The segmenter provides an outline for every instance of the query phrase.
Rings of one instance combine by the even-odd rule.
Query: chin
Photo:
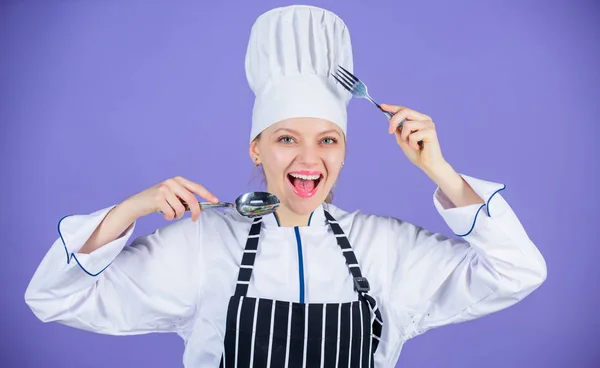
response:
[[[298,215],[309,215],[322,203],[325,198],[321,199],[319,195],[319,198],[313,197],[308,199],[304,198],[288,198],[285,204],[288,209],[292,212]]]

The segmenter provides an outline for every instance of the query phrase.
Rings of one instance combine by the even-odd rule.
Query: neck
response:
[[[307,226],[310,218],[311,214],[303,215],[292,212],[291,210],[284,206],[280,206],[275,213],[277,217],[279,225],[282,227]]]

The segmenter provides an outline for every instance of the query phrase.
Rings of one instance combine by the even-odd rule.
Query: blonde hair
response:
[[[331,204],[333,200],[334,195],[333,188],[328,194],[325,199],[324,202],[325,203]],[[266,188],[267,184],[266,176],[264,172],[264,171],[261,166],[261,168],[259,169],[262,175],[262,183]],[[259,133],[254,140],[254,141],[258,141],[262,133]]]

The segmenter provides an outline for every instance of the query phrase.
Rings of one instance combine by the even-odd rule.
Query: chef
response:
[[[276,213],[249,219],[233,211],[201,210],[196,195],[216,203],[219,199],[204,186],[182,177],[170,178],[119,203],[89,214],[66,216],[58,224],[59,235],[34,274],[24,297],[37,318],[103,334],[124,335],[174,331],[185,341],[184,367],[394,367],[405,341],[439,326],[471,320],[507,308],[531,293],[546,279],[545,261],[502,195],[504,185],[457,173],[443,157],[431,117],[410,108],[383,104],[383,108],[395,114],[388,127],[405,156],[437,185],[432,202],[456,237],[446,237],[398,219],[359,212],[347,212],[331,203],[330,195],[346,156],[347,119],[346,110],[350,96],[330,75],[338,64],[353,71],[352,49],[348,29],[342,19],[329,11],[311,6],[291,6],[270,10],[258,18],[252,28],[246,56],[246,76],[255,96],[249,147],[250,158],[264,171],[268,191],[280,197],[281,205]],[[150,234],[130,240],[137,219],[160,211],[172,222]],[[183,219],[183,201],[190,205],[192,216]],[[387,199],[402,204],[401,194]],[[406,118],[406,123],[400,131],[395,127]]]

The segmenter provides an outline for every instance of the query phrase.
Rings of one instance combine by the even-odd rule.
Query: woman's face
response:
[[[345,138],[341,129],[336,125],[326,120],[314,118],[290,118],[277,123],[264,130],[258,139],[254,140],[250,146],[250,154],[253,160],[256,156],[262,165],[267,181],[267,190],[280,198],[281,204],[296,214],[303,215],[309,214],[320,204],[324,201],[336,181],[345,156]]]

